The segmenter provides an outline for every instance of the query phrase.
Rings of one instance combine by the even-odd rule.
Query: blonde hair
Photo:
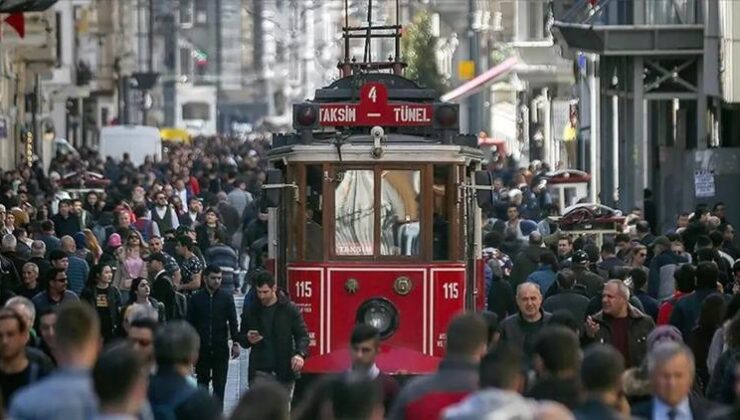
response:
[[[86,238],[87,245],[87,249],[91,251],[94,256],[96,261],[102,254],[102,249],[100,246],[96,236],[94,234],[90,229],[86,228],[83,232]]]

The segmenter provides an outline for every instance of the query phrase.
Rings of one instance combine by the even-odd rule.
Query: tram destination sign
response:
[[[433,105],[429,104],[402,102],[388,102],[388,93],[386,88],[383,84],[375,83],[367,83],[361,87],[359,103],[325,103],[319,105],[319,125],[324,126],[427,126],[433,125]]]

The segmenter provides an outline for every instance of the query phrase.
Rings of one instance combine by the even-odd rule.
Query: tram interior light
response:
[[[394,305],[386,299],[378,298],[374,298],[364,302],[357,311],[356,322],[370,325],[378,329],[380,333],[381,339],[385,340],[394,334],[398,327],[399,319],[398,312]]]

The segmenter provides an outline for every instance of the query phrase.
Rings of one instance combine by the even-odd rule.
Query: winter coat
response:
[[[630,319],[628,330],[628,348],[629,360],[625,360],[627,367],[639,366],[647,354],[647,337],[651,331],[655,328],[655,324],[651,317],[638,310],[635,306],[630,305],[628,309],[628,316]],[[612,344],[611,320],[613,319],[610,315],[606,314],[601,310],[591,318],[601,326],[593,338],[588,337],[585,332],[583,334],[585,343],[596,342]]]

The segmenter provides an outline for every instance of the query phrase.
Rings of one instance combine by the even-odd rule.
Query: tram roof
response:
[[[272,161],[281,160],[288,162],[335,162],[359,164],[390,163],[459,163],[466,164],[483,160],[484,156],[482,151],[473,147],[451,144],[427,144],[391,143],[383,145],[383,153],[378,159],[372,156],[373,142],[353,142],[354,137],[369,138],[369,136],[353,136],[338,149],[336,145],[327,143],[306,145],[302,144],[286,145],[271,149],[268,153],[268,159]]]

